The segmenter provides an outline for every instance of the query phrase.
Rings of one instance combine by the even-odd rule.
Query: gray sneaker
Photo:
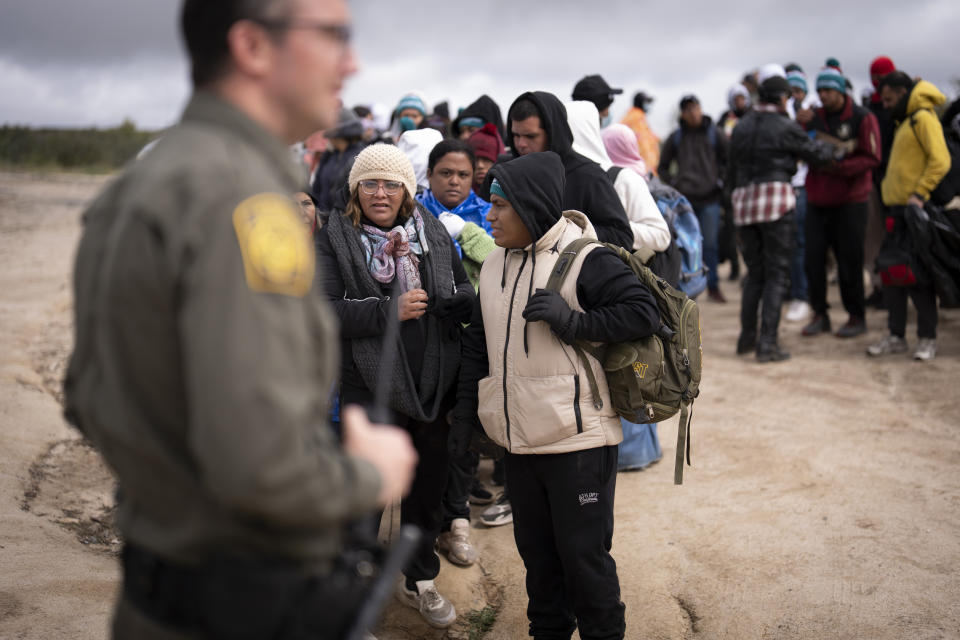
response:
[[[471,566],[477,561],[478,553],[469,540],[470,521],[465,518],[457,518],[452,521],[450,531],[441,533],[437,542],[437,549],[446,554],[451,563],[463,566]]]
[[[917,348],[913,355],[914,360],[927,361],[934,359],[936,352],[936,343],[934,339],[924,338],[920,338]]]
[[[481,522],[487,526],[493,527],[509,524],[513,522],[512,507],[510,503],[508,494],[504,491],[497,499],[495,503],[484,511],[480,517]]]
[[[446,628],[452,625],[456,619],[456,612],[453,604],[439,594],[433,580],[416,581],[416,591],[407,590],[404,579],[400,581],[397,595],[400,601],[418,610],[425,621],[435,628]]]
[[[908,348],[906,340],[904,338],[890,334],[878,342],[869,346],[866,351],[869,356],[875,357],[906,352]]]

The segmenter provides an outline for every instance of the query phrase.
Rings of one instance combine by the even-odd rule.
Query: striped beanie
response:
[[[826,89],[832,89],[842,93],[846,93],[846,84],[845,79],[840,70],[832,66],[828,66],[821,70],[817,77],[816,86],[817,90]]]
[[[786,78],[791,87],[799,88],[805,92],[808,92],[808,87],[806,77],[803,71],[795,70],[787,72]]]
[[[411,108],[418,110],[425,118],[428,115],[426,106],[423,100],[418,96],[414,94],[409,94],[402,97],[395,109],[395,113],[399,114],[401,112],[406,109]]]

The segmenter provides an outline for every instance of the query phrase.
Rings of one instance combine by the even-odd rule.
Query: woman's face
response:
[[[361,209],[366,218],[379,227],[392,227],[395,223],[401,206],[406,196],[406,189],[402,183],[394,181],[387,181],[382,180],[364,180],[359,183],[357,191]]]
[[[491,198],[491,207],[488,212],[486,218],[491,225],[491,235],[498,246],[509,249],[514,248],[518,249],[528,246],[532,241],[530,233],[520,217],[510,203],[499,195],[493,194]]]
[[[452,210],[468,197],[473,184],[473,168],[467,154],[462,152],[450,152],[439,159],[432,170],[428,170],[428,178],[431,191],[440,203],[448,209]]]
[[[302,220],[309,227],[313,226],[316,213],[316,209],[312,199],[306,192],[298,192],[294,194],[294,199],[298,205]]]

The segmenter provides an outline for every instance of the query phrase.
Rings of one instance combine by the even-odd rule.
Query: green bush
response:
[[[108,171],[120,168],[133,158],[151,140],[159,136],[158,132],[139,131],[132,122],[126,121],[118,127],[109,129],[35,129],[17,126],[0,126],[0,165],[11,168],[36,169]]]

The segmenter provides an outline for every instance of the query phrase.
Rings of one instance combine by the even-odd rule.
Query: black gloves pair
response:
[[[447,418],[450,423],[450,430],[448,436],[448,451],[452,458],[459,458],[471,450],[479,454],[500,460],[504,453],[504,449],[489,439],[482,426],[475,410],[466,410],[462,405],[458,404]]]
[[[475,298],[470,292],[458,292],[454,296],[447,298],[436,298],[429,301],[427,311],[436,317],[442,319],[449,319],[455,322],[462,324],[468,323],[472,316]]]
[[[529,300],[522,314],[527,322],[544,321],[549,325],[558,338],[571,345],[576,339],[580,319],[582,314],[572,309],[558,292],[539,288]]]

